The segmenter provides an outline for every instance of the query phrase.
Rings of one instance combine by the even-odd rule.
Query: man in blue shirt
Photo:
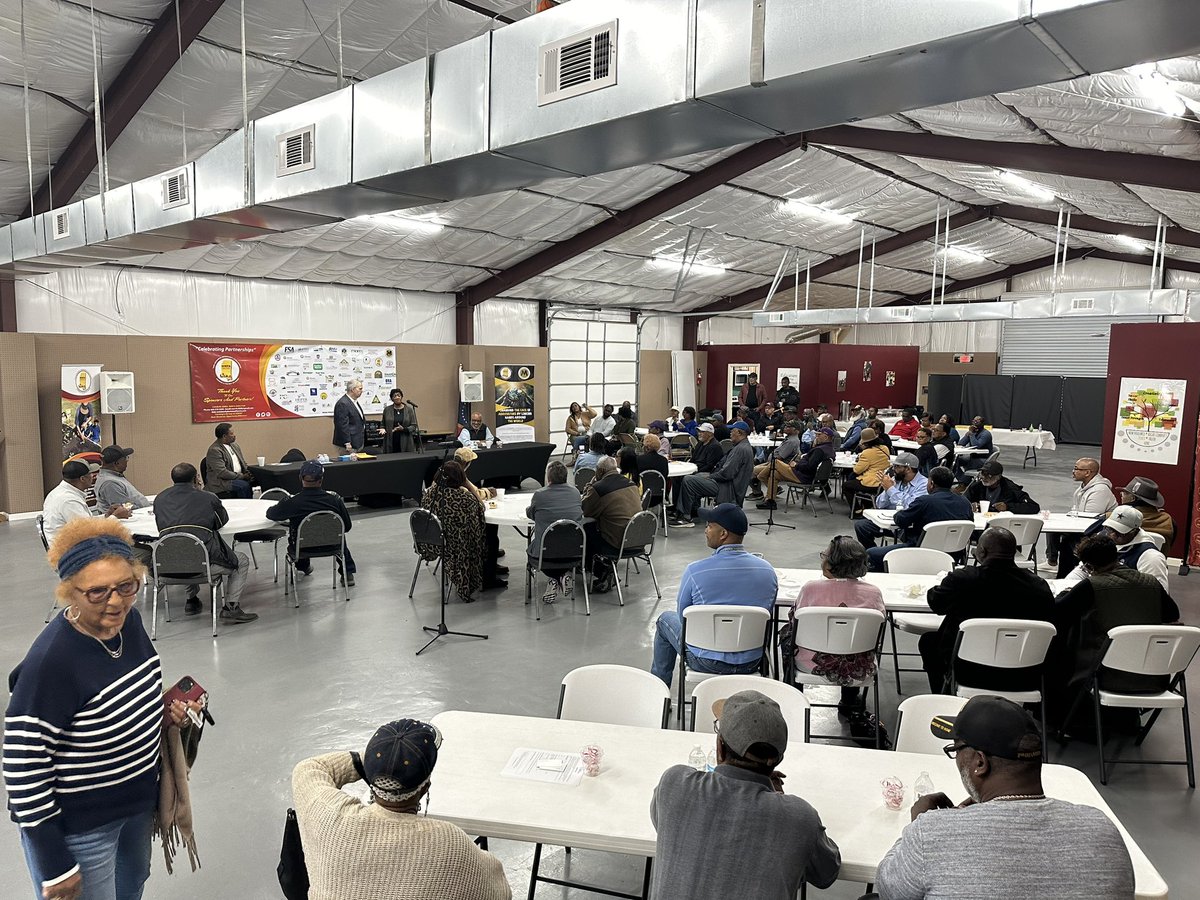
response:
[[[714,551],[709,557],[692,562],[686,568],[681,578],[676,611],[664,611],[657,620],[653,655],[652,672],[669,686],[682,643],[682,615],[687,608],[695,604],[731,604],[761,607],[769,612],[773,609],[778,589],[778,580],[773,566],[762,558],[752,555],[742,545],[748,526],[746,515],[738,504],[724,503],[711,508],[701,508],[698,513],[707,522],[705,534],[708,547]],[[687,647],[687,666],[697,671],[719,674],[753,674],[759,671],[762,655],[760,649],[733,653],[724,653]]]
[[[928,492],[927,478],[919,473],[919,461],[913,453],[902,452],[896,458],[892,466],[892,476],[884,475],[880,485],[881,489],[875,500],[875,508],[885,510],[901,510],[913,504],[918,497],[925,496]],[[878,526],[864,518],[856,521],[854,525],[855,535],[861,544],[870,551],[876,549],[876,540],[885,534]]]
[[[973,521],[974,515],[966,498],[950,490],[954,480],[951,470],[939,465],[930,471],[927,481],[927,493],[914,498],[911,503],[896,512],[893,520],[897,535],[897,543],[887,547],[869,547],[867,551],[872,571],[884,571],[884,557],[894,549],[901,547],[914,547],[921,544],[924,526],[933,522],[956,520]]]
[[[606,456],[606,437],[600,433],[593,433],[590,438],[590,445],[588,450],[579,454],[575,461],[575,470],[586,468],[595,469],[601,460]]]

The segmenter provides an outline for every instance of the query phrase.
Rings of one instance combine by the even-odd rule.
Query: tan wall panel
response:
[[[24,511],[40,508],[43,499],[41,470],[42,440],[39,425],[40,410],[37,401],[36,347],[32,335],[0,332],[0,451],[0,511]],[[60,421],[56,410],[53,421]]]
[[[672,376],[672,351],[642,350],[640,354],[637,405],[638,403],[638,420],[643,426],[657,419],[666,419],[670,407]]]

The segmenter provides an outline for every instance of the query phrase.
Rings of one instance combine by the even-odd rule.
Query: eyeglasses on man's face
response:
[[[951,759],[956,759],[958,753],[963,750],[970,749],[967,744],[957,742],[946,745],[942,749],[946,756]]]

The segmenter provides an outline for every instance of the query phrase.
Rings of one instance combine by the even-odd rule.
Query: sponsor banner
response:
[[[98,364],[62,365],[60,386],[61,420],[61,447],[63,463],[73,460],[99,463],[103,441],[98,376],[103,366]],[[85,493],[85,498],[89,507],[95,506],[96,501],[93,488],[89,487]]]
[[[188,344],[193,419],[195,423],[331,416],[337,399],[345,392],[345,382],[353,377],[363,380],[364,390],[359,402],[366,414],[380,414],[388,401],[388,392],[396,386],[395,347],[378,345],[250,344]]]
[[[528,426],[529,432],[508,430],[507,434],[531,434],[535,423],[535,369],[533,365],[496,365],[494,371],[496,426],[496,434],[502,441],[507,440],[499,434],[509,426]],[[508,440],[519,439],[532,440],[532,438],[514,438]]]
[[[1165,465],[1177,465],[1181,438],[1179,417],[1184,407],[1186,381],[1145,378],[1122,378],[1118,403],[1116,428],[1113,447],[1113,458]]]

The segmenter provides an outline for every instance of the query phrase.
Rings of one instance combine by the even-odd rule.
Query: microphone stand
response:
[[[766,525],[766,532],[768,536],[773,527],[781,527],[795,531],[795,526],[775,522],[774,513],[777,506],[775,498],[778,474],[775,465],[775,451],[779,442],[779,430],[771,432],[772,444],[766,449],[765,460],[769,467],[767,473],[767,495],[768,519],[764,522],[747,522],[752,526]]]
[[[440,638],[448,635],[452,635],[487,640],[489,635],[484,634],[461,632],[448,629],[446,621],[446,609],[448,596],[447,575],[447,567],[444,557],[441,561],[441,613],[440,620],[437,626],[422,626],[422,631],[434,635],[415,655],[419,656]],[[444,553],[445,547],[444,543],[441,548]]]

